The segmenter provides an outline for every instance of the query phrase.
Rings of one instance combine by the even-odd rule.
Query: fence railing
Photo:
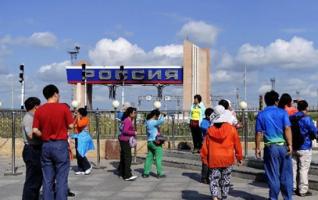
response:
[[[118,128],[118,119],[116,120],[117,113],[114,111],[104,111],[94,110],[88,112],[88,116],[90,120],[89,130],[93,138],[97,138],[97,134],[98,130],[100,139],[117,138],[119,133]],[[170,139],[190,139],[191,135],[189,125],[189,111],[172,111],[167,111],[167,116],[164,124],[160,128],[160,132],[166,136]],[[23,117],[26,112],[19,110],[0,110],[0,138],[12,138],[13,128],[15,129],[15,138],[22,138],[22,130],[21,125]],[[138,111],[138,112],[135,124],[138,133],[138,137],[142,138],[146,137],[146,129],[144,124],[148,111]],[[247,119],[247,125],[248,129],[247,134],[250,141],[254,139],[255,118],[258,112],[256,111],[245,111],[245,116]],[[243,121],[242,111],[236,111],[237,117],[240,122],[244,122]],[[239,129],[239,134],[243,137],[243,129]],[[13,122],[13,112],[14,114],[14,125]]]
[[[113,111],[101,111],[96,110],[88,112],[88,116],[90,120],[89,130],[93,137],[96,138],[98,130],[101,139],[110,138],[117,138],[118,134],[118,129],[117,125],[118,119],[116,120],[117,112]],[[191,136],[190,134],[188,112],[171,111],[167,111],[167,116],[165,122],[160,129],[162,133],[169,137],[183,137],[187,138]],[[18,139],[22,137],[22,121],[25,111],[17,110],[0,110],[0,138],[11,138],[13,131],[13,126],[15,129],[15,135]],[[138,134],[138,137],[146,137],[146,129],[144,124],[146,116],[149,112],[143,111],[138,111],[137,117],[135,123]],[[15,117],[13,124],[13,112]]]

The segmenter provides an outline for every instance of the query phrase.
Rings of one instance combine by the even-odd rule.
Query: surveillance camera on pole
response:
[[[19,81],[21,84],[21,108],[23,111],[24,107],[24,97],[25,89],[24,74],[24,66],[22,63],[19,67],[20,70],[19,75]]]
[[[87,85],[86,70],[86,64],[82,64],[82,82],[84,82],[84,104],[86,110],[87,108]]]

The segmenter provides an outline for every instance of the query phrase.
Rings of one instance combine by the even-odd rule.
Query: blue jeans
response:
[[[272,145],[264,147],[264,162],[265,172],[267,180],[269,187],[269,194],[270,200],[277,200],[280,190],[284,199],[285,200],[292,200],[293,186],[293,177],[292,164],[291,155],[287,155],[287,147],[278,145]]]
[[[68,176],[69,172],[70,164],[68,149],[68,142],[60,140],[58,141],[51,141],[43,143],[41,159],[43,176],[43,200],[67,200],[68,186]],[[55,192],[56,192],[54,195],[53,184],[56,183]]]

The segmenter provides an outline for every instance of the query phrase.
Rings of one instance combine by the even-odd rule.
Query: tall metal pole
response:
[[[76,47],[72,50],[68,51],[68,53],[70,56],[71,65],[73,66],[75,62],[76,58],[77,60],[77,56],[79,53],[80,47],[78,46],[74,46]],[[74,87],[76,86],[72,86],[72,92],[71,99],[72,97],[71,101],[75,100],[74,99],[74,92],[75,88]]]
[[[116,139],[117,133],[117,123],[118,125],[117,120],[117,109],[115,106],[114,111],[114,139]]]
[[[240,100],[239,93],[239,88],[236,88],[236,109],[239,109],[239,104]]]
[[[122,81],[122,86],[121,97],[121,101],[122,105],[124,105],[125,99],[125,93],[124,89],[125,85],[125,81],[123,79]]]
[[[246,84],[247,80],[246,81],[247,78],[246,65],[245,63],[244,70],[244,101],[247,101],[247,85],[246,87],[247,82]]]
[[[18,67],[20,67],[19,80],[19,81],[21,84],[21,108],[23,111],[24,107],[24,100],[25,88],[24,73],[24,65],[22,64]]]
[[[125,96],[124,86],[125,88],[125,79],[124,70],[124,66],[122,65],[121,64],[120,69],[119,77],[122,82],[121,98],[122,104],[123,105],[124,105],[125,99],[124,94]]]
[[[11,108],[13,111],[14,107],[14,83],[13,78],[12,76],[11,85]]]
[[[25,82],[23,79],[23,82],[21,84],[21,110],[25,109],[24,108],[24,102],[25,88]]]
[[[275,78],[272,78],[270,79],[271,83],[271,89],[274,90],[275,90],[275,80],[276,82]]]
[[[84,103],[86,110],[87,108],[87,79],[85,75],[84,87],[84,91],[85,89],[84,93],[85,97],[84,95]]]
[[[316,90],[317,94],[317,111],[318,109],[318,89]]]
[[[15,167],[15,136],[16,132],[15,125],[16,118],[14,110],[12,113],[12,166],[11,170],[12,174],[15,174],[15,170],[16,172]]]
[[[84,81],[84,104],[86,110],[87,108],[87,84],[86,69],[86,64],[82,64],[82,81]]]

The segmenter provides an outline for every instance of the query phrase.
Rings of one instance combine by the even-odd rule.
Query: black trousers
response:
[[[23,159],[25,163],[26,167],[26,173],[24,186],[23,191],[22,199],[25,200],[39,200],[39,197],[40,189],[42,185],[42,178],[43,180],[41,165],[41,146],[25,145],[23,151]]]
[[[124,179],[130,178],[132,176],[131,163],[132,161],[131,148],[128,141],[127,142],[123,141],[120,141],[120,145],[121,149],[120,153],[120,157],[119,172],[123,178]]]
[[[203,163],[202,162],[201,177],[201,181],[205,181],[209,182],[209,170],[208,166]]]
[[[202,139],[203,141],[201,130],[199,126],[190,126],[192,137],[193,141],[194,149],[200,150],[202,145]]]
[[[79,171],[83,171],[84,172],[91,167],[91,165],[86,157],[82,157],[79,153],[77,149],[78,141],[77,137],[75,140],[76,156],[78,168]]]

